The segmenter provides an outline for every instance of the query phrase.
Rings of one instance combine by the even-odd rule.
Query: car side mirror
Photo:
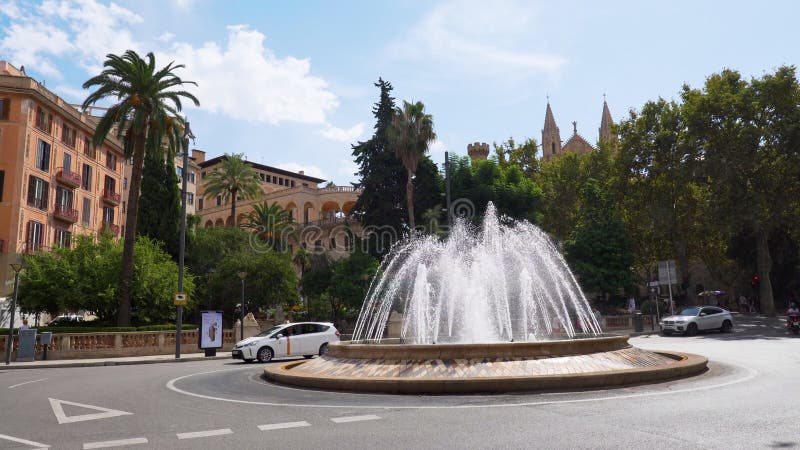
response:
[[[706,313],[701,312],[699,315],[700,317],[705,316],[706,316]]]
[[[284,335],[282,334],[278,334],[274,337],[277,339],[280,339],[284,337]]]

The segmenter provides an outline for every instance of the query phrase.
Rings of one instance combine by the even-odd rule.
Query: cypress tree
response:
[[[171,152],[165,152],[153,142],[147,142],[154,150],[146,152],[141,188],[140,207],[137,225],[137,235],[146,236],[163,244],[165,251],[177,260],[179,249],[180,199],[177,176]]]

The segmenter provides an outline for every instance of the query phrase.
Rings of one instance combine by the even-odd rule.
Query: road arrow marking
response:
[[[8,440],[14,442],[21,444],[28,445],[37,448],[49,448],[49,445],[43,444],[36,442],[19,438],[16,438],[11,436],[0,434],[0,439]]]
[[[49,397],[50,404],[59,424],[71,423],[85,421],[109,418],[126,415],[132,415],[133,413],[73,402],[50,398]],[[61,404],[71,405],[103,412],[98,413],[86,414],[67,417]]]

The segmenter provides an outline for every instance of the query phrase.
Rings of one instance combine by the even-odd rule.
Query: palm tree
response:
[[[218,168],[206,176],[205,189],[205,197],[213,198],[219,195],[226,201],[231,200],[231,225],[236,227],[236,205],[238,199],[249,199],[257,197],[260,193],[260,179],[257,173],[250,164],[245,161],[242,154],[227,154],[223,156]]]
[[[284,239],[288,238],[288,232],[292,232],[291,227],[294,223],[289,211],[284,209],[274,201],[270,206],[266,201],[261,204],[254,205],[253,210],[246,215],[246,223],[242,223],[242,227],[252,229],[257,232],[259,237],[269,243],[274,250],[283,250]]]
[[[408,216],[409,216],[409,226],[412,232],[415,228],[413,200],[413,178],[418,166],[419,160],[428,150],[429,144],[437,138],[433,128],[433,116],[424,112],[424,104],[420,102],[412,103],[404,101],[403,108],[397,107],[392,118],[392,124],[389,130],[390,143],[394,149],[396,155],[408,172],[406,187]]]
[[[98,88],[85,99],[82,105],[84,110],[105,98],[115,102],[98,122],[93,139],[93,145],[100,148],[109,134],[115,129],[116,137],[124,141],[126,157],[132,157],[132,169],[129,190],[120,282],[120,301],[117,321],[120,326],[130,326],[130,313],[134,264],[134,248],[142,172],[147,139],[157,136],[168,140],[170,146],[175,146],[176,129],[183,126],[181,120],[175,118],[182,109],[182,99],[189,99],[198,107],[200,103],[195,96],[179,88],[186,84],[197,84],[190,81],[183,81],[173,72],[185,66],[172,62],[157,71],[153,53],[148,53],[145,60],[132,50],[128,50],[121,56],[108,53],[103,72],[83,83],[83,89]]]

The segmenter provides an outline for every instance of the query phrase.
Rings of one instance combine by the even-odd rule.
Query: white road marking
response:
[[[8,389],[12,389],[17,387],[20,386],[28,384],[37,382],[42,381],[48,380],[48,378],[44,378],[42,379],[34,380],[21,383],[13,385],[8,387]]]
[[[233,434],[232,430],[228,428],[224,429],[220,429],[193,432],[179,433],[178,432],[177,437],[179,440],[206,437],[217,436],[224,435]]]
[[[381,419],[381,417],[374,415],[362,415],[358,416],[349,416],[334,418],[329,419],[335,423],[345,423],[362,421],[377,420]]]
[[[59,424],[71,423],[85,421],[109,418],[126,415],[132,415],[133,413],[101,407],[73,402],[50,398],[49,397],[50,404]],[[86,414],[67,417],[63,409],[62,404],[70,405],[101,411],[100,413]]]
[[[258,426],[259,430],[264,431],[269,431],[273,430],[293,428],[304,427],[310,426],[310,423],[305,421],[301,421],[297,422],[280,423],[261,425]]]
[[[144,444],[148,443],[148,438],[131,438],[127,439],[118,440],[97,442],[85,443],[83,445],[84,450],[90,449],[94,449],[116,447],[139,444]]]
[[[50,448],[49,445],[36,442],[20,438],[18,438],[6,435],[0,434],[0,439],[7,440],[34,447],[41,449],[42,448]]]
[[[748,373],[743,377],[722,383],[697,387],[665,391],[649,392],[578,399],[564,400],[546,400],[529,402],[511,403],[452,405],[415,406],[379,405],[337,405],[267,402],[241,400],[211,396],[190,392],[176,387],[175,383],[184,379],[200,375],[229,371],[246,369],[248,368],[224,369],[195,373],[177,377],[167,382],[166,387],[174,392],[198,398],[251,405],[311,408],[388,409],[465,409],[498,408],[548,405],[616,400],[677,394],[721,388],[749,381],[755,378],[759,374],[756,370],[746,366],[726,362],[726,364],[733,365],[745,369]]]

